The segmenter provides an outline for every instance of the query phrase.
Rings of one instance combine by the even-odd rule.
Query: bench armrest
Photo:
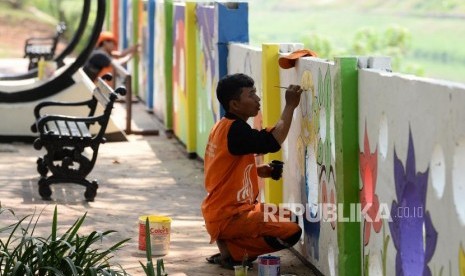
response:
[[[41,102],[34,107],[34,115],[36,119],[39,119],[41,116],[40,112],[42,108],[46,107],[55,106],[86,106],[86,105],[90,108],[91,108],[95,105],[94,102],[96,102],[92,99],[89,99],[89,100],[77,102],[67,102],[49,101]]]

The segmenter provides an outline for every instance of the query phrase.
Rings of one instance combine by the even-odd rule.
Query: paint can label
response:
[[[147,217],[149,218],[149,227],[151,250],[153,255],[165,255],[168,253],[170,244],[171,218],[167,217],[151,215],[150,216],[143,216],[139,217],[139,242],[138,246],[139,250],[144,251],[146,250],[146,228],[145,221]]]
[[[269,256],[262,256],[258,257],[258,275],[261,276],[280,276],[280,258],[281,257],[268,255]]]

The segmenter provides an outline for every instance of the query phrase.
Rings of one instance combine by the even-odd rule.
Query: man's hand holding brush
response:
[[[280,119],[277,123],[272,133],[278,143],[282,144],[287,136],[290,126],[294,109],[299,105],[301,94],[303,92],[302,88],[298,85],[289,85],[285,92],[285,97],[286,103]]]

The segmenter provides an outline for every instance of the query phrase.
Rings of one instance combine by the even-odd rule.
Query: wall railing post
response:
[[[124,80],[123,82],[125,87],[127,91],[125,100],[126,104],[126,123],[125,130],[126,134],[152,135],[158,135],[160,131],[156,130],[138,130],[136,131],[132,130],[132,105],[133,101],[132,80],[132,75],[120,64],[114,61],[112,63],[114,70],[114,83],[113,81],[114,86],[118,77]]]

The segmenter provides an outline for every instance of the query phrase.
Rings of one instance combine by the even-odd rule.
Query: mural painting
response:
[[[206,6],[198,5],[196,10],[197,20],[197,73],[197,100],[196,104],[197,112],[197,152],[199,156],[204,157],[206,143],[210,129],[219,118],[219,103],[216,97],[216,86],[217,80],[215,76],[216,66],[215,52],[213,40],[214,22],[214,6]]]
[[[333,153],[334,139],[333,74],[333,67],[327,64],[323,64],[308,60],[303,60],[297,65],[298,76],[281,74],[281,86],[286,86],[292,83],[295,78],[300,79],[300,84],[304,91],[299,106],[295,111],[294,120],[288,138],[289,143],[285,147],[284,159],[288,170],[285,176],[285,201],[302,203],[305,208],[304,214],[299,218],[304,232],[301,243],[303,254],[321,271],[327,275],[335,275],[337,264],[336,252],[337,248],[337,221],[336,216],[337,212],[335,168],[335,157]]]
[[[156,1],[155,28],[155,53],[154,76],[153,75],[154,83],[154,97],[153,95],[154,104],[153,102],[154,112],[161,121],[165,122],[166,118],[166,97],[165,93],[166,89],[165,82],[165,45],[166,35],[164,4],[165,3]]]
[[[359,142],[364,148],[360,155],[360,195],[361,207],[372,204],[366,211],[365,218],[385,213],[389,216],[378,221],[362,221],[360,232],[364,235],[363,254],[364,275],[463,275],[463,246],[465,225],[460,218],[460,213],[463,207],[456,199],[457,189],[463,182],[463,160],[462,142],[465,135],[461,117],[463,107],[457,103],[465,99],[463,87],[448,86],[441,83],[406,77],[380,71],[368,70],[359,70],[359,124],[366,127],[359,130]],[[429,114],[427,121],[422,114]]]
[[[176,136],[185,144],[187,144],[187,106],[186,83],[186,44],[185,39],[186,35],[185,30],[185,5],[178,3],[174,5],[173,44],[174,48],[173,53],[173,129]]]
[[[139,28],[140,52],[145,56],[149,56],[149,45],[148,41],[149,37],[148,22],[148,3],[142,3],[141,1],[140,6]],[[139,98],[146,102],[148,97],[148,79],[147,81],[149,63],[149,59],[140,58],[136,63],[138,65],[139,69],[138,69],[140,73],[138,77],[139,85],[138,94]]]

